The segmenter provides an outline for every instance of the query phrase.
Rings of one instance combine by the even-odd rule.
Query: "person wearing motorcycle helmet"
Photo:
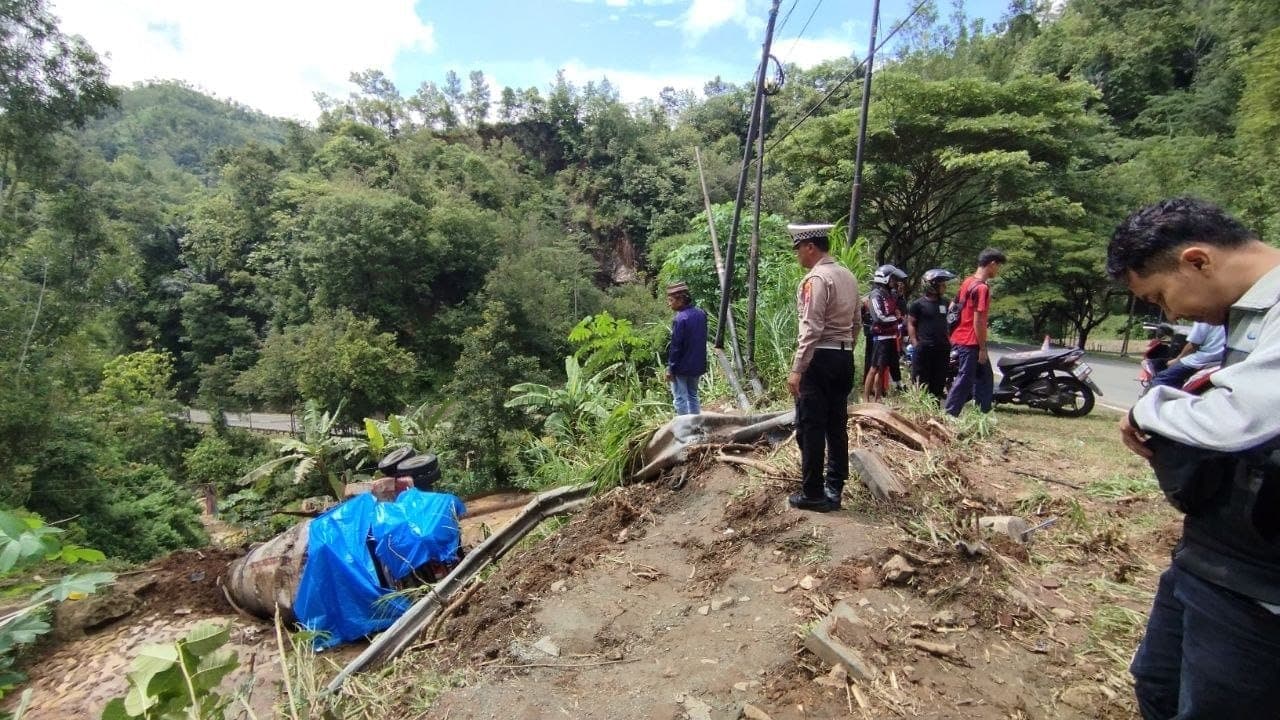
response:
[[[900,311],[900,321],[898,331],[898,340],[897,344],[900,356],[903,354],[907,335],[906,317],[905,313],[908,306],[907,297],[907,286],[904,278],[894,278],[890,285],[893,291],[896,303]],[[902,391],[903,385],[900,363],[896,363],[889,366],[889,374],[894,391]]]
[[[946,284],[957,277],[952,271],[935,267],[923,274],[924,294],[909,305],[907,312],[908,336],[913,352],[911,367],[913,381],[927,388],[928,392],[940,401],[945,400],[946,382],[950,359],[950,344],[947,320],[948,300],[945,295]]]
[[[870,365],[864,384],[864,395],[869,402],[883,399],[885,383],[889,375],[891,365],[899,363],[898,343],[899,339],[899,328],[902,312],[891,286],[893,279],[906,277],[905,272],[890,264],[886,264],[877,268],[873,275],[873,287],[867,302],[868,313],[872,326],[871,338],[873,343]]]

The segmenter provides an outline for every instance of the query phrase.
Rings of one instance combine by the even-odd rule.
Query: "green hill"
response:
[[[83,131],[83,140],[88,145],[97,148],[108,161],[125,154],[149,160],[167,156],[180,168],[201,176],[209,171],[209,159],[218,148],[236,148],[251,142],[277,146],[283,143],[289,123],[230,101],[214,98],[180,82],[166,81],[136,85],[122,92],[119,108],[90,122]]]

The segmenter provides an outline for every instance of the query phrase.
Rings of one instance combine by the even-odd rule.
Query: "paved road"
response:
[[[1139,387],[1136,378],[1138,368],[1136,361],[1128,361],[1106,356],[1091,355],[1086,353],[1085,359],[1093,369],[1093,379],[1102,390],[1103,395],[1096,400],[1099,405],[1123,412],[1127,411],[1137,397]],[[1038,349],[1039,346],[992,343],[991,353],[997,360],[1007,353]]]
[[[279,432],[295,432],[299,421],[289,414],[269,413],[250,413],[226,412],[226,419],[229,426]],[[190,422],[198,424],[209,424],[211,420],[208,412],[196,409],[188,409],[188,418]]]
[[[1137,362],[1117,359],[1112,357],[1086,354],[1086,361],[1094,368],[1093,378],[1104,394],[1097,401],[1099,405],[1123,412],[1127,411],[1137,396],[1138,388],[1136,378]],[[227,421],[230,426],[277,432],[296,432],[299,420],[289,414],[271,413],[247,413],[227,412]],[[997,360],[1007,353],[1038,349],[1038,346],[1001,343],[992,343],[992,354]],[[207,425],[210,421],[208,412],[191,408],[188,413],[190,422]]]

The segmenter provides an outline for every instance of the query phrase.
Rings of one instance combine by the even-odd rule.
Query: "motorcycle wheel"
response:
[[[1075,402],[1071,405],[1055,405],[1049,408],[1052,414],[1063,417],[1082,417],[1090,413],[1095,404],[1096,398],[1091,388],[1073,376],[1056,377],[1059,398],[1071,397]]]

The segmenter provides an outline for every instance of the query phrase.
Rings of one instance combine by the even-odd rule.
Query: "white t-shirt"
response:
[[[1180,359],[1180,363],[1189,367],[1200,369],[1221,363],[1226,343],[1226,332],[1224,326],[1198,322],[1193,325],[1187,337],[1187,342],[1199,346],[1196,351]]]

